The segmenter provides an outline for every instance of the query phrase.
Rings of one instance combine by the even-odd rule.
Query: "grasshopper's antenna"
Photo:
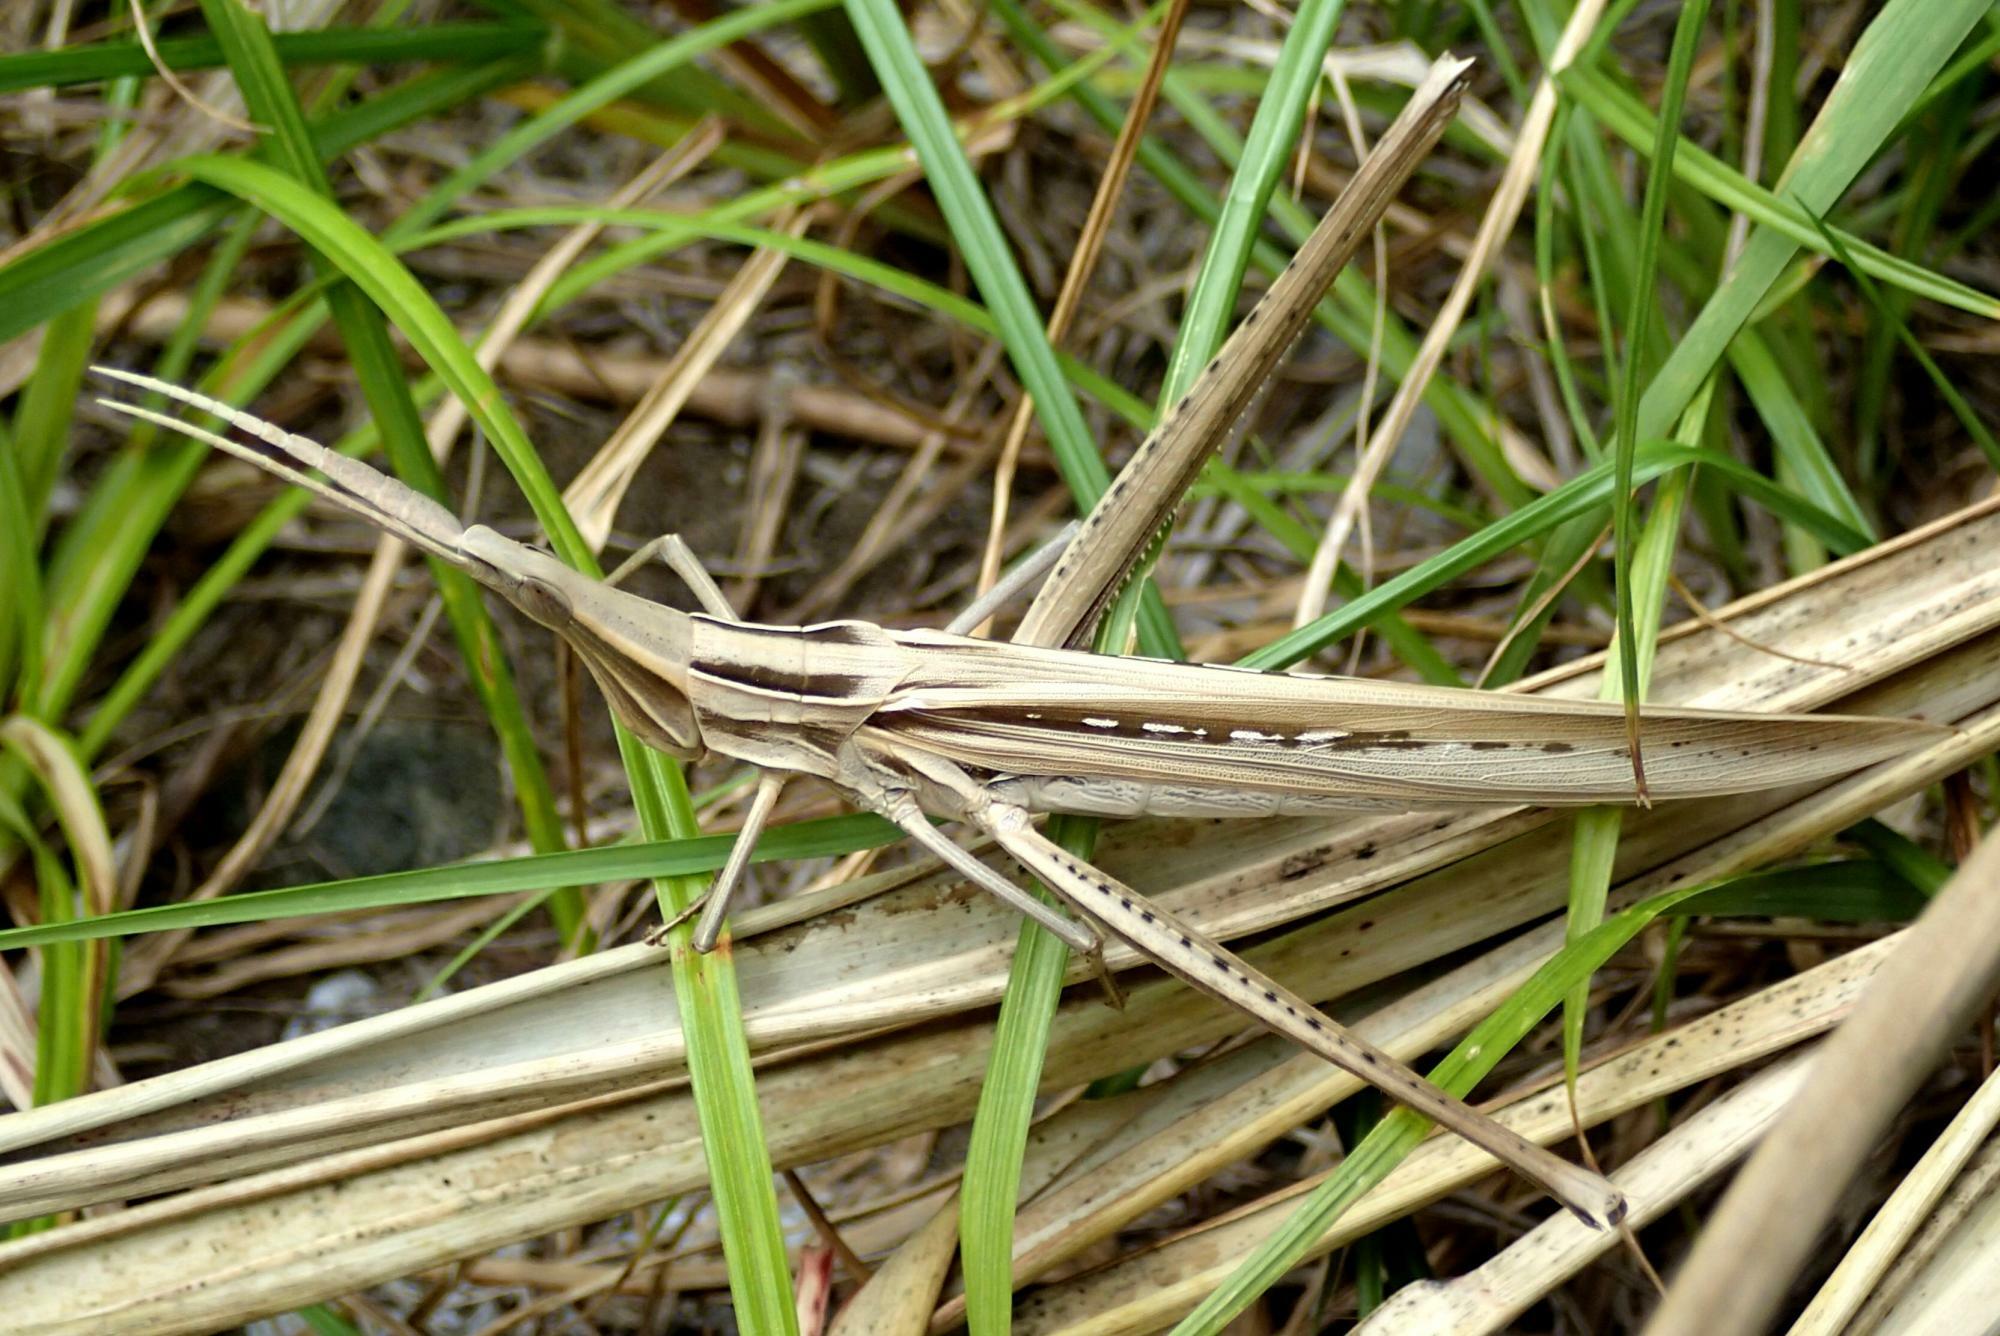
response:
[[[445,506],[364,464],[207,395],[146,375],[95,365],[94,373],[158,393],[212,414],[239,435],[230,437],[145,407],[102,397],[97,402],[124,415],[144,420],[247,461],[291,483],[310,490],[429,553],[475,574],[481,566],[461,549],[464,526]]]

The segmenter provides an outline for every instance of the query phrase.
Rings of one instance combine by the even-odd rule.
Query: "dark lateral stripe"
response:
[[[711,679],[754,691],[794,698],[845,701],[860,693],[868,685],[868,679],[856,675],[824,672],[800,674],[753,664],[706,661],[694,666],[694,670]]]
[[[844,622],[821,623],[806,627],[789,627],[747,622],[733,622],[728,624],[732,635],[814,645],[874,647],[883,643],[883,632],[864,623]]]

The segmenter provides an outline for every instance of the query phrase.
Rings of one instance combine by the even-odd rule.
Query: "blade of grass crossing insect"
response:
[[[531,845],[544,852],[565,847],[565,838],[551,788],[514,685],[507,652],[470,577],[435,558],[430,563],[436,586],[459,644],[464,667],[505,755]],[[429,448],[401,361],[390,340],[383,314],[356,288],[340,283],[327,290],[326,303],[347,347],[361,390],[398,476],[418,490],[441,500],[447,496],[442,473]],[[264,24],[237,0],[203,0],[203,7],[253,118],[272,129],[267,143],[271,152],[304,190],[330,203],[333,190],[311,141],[305,118]],[[573,890],[550,900],[551,917],[566,940],[575,938],[583,924],[581,894]]]
[[[89,663],[109,617],[164,515],[208,452],[197,444],[177,455],[144,449],[152,430],[141,427],[126,454],[136,457],[137,477],[122,458],[91,496],[79,518],[65,527],[51,593],[73,612],[60,624],[61,635],[49,654],[52,664],[43,697],[51,714],[66,709],[77,680]],[[192,599],[184,601],[93,714],[86,733],[87,754],[94,754],[108,728],[127,713],[144,687],[163,668],[179,635],[191,634],[206,614],[190,617]],[[364,104],[384,108],[413,103],[411,113],[377,114],[375,126],[350,125],[351,117],[330,117],[318,138],[321,149],[358,140],[367,132],[401,123],[405,116],[450,105],[484,86],[462,81],[434,86],[404,84]],[[209,305],[221,295],[220,285],[235,271],[232,253],[248,243],[248,221],[237,239],[217,253],[191,301],[189,315],[154,371],[165,379],[180,380],[187,362],[176,351],[184,342],[190,355]],[[238,382],[238,391],[204,387],[235,404],[247,403],[290,356],[278,357],[275,346],[258,348],[255,360],[267,370]],[[492,158],[482,173],[455,175],[430,193],[413,214],[430,218],[501,164]],[[298,346],[317,328],[318,317],[302,312],[270,342]],[[91,572],[88,580],[63,586],[72,549]],[[680,44],[676,58],[684,59],[720,39],[714,32]],[[268,537],[231,546],[234,556],[261,550]],[[219,595],[226,590],[206,578],[197,589]],[[532,136],[514,141],[517,154],[540,140]],[[206,188],[192,184],[173,193],[201,192]],[[656,53],[652,70],[664,68]]]
[[[688,1061],[728,1271],[736,1325],[744,1332],[775,1335],[798,1332],[785,1239],[775,1194],[775,1180],[754,1084],[733,961],[733,946],[726,932],[716,950],[705,954],[692,950],[693,923],[682,913],[705,889],[706,878],[684,876],[657,879],[654,886],[664,917],[683,919],[667,938],[678,1005],[686,1032]],[[619,742],[629,773],[647,780],[631,786],[643,829],[650,838],[692,830],[695,818],[680,767],[620,730]]]
[[[1641,634],[1614,641],[1599,697],[1608,700],[1624,699],[1628,681],[1637,681],[1636,699],[1642,699],[1652,666],[1659,625],[1692,479],[1691,468],[1670,471],[1660,482],[1644,535],[1636,546],[1630,573],[1634,620]],[[1573,942],[1603,922],[1625,810],[1620,807],[1598,806],[1581,810],[1573,819],[1566,934]],[[1573,1101],[1589,998],[1588,978],[1565,1000],[1563,1022],[1565,1077]],[[1682,420],[1680,435],[1690,445],[1701,435],[1714,389],[1711,381]]]
[[[1059,374],[1059,363],[1006,240],[894,4],[887,0],[848,0],[846,10],[926,174],[959,251],[994,320],[1015,372],[1034,400],[1036,415],[1049,441],[1059,473],[1082,511],[1088,511],[1109,484],[1109,475],[1075,401]],[[1142,647],[1150,655],[1179,658],[1177,640],[1155,594],[1143,622]]]
[[[1270,195],[1296,148],[1299,133],[1319,80],[1325,55],[1344,7],[1344,0],[1306,0],[1298,6],[1246,136],[1194,284],[1190,289],[1159,399],[1162,406],[1169,405],[1187,391],[1224,342],[1231,324],[1251,250],[1266,217]]]
[[[887,0],[848,0],[847,13],[923,167],[966,265],[993,316],[1016,371],[1036,402],[1036,410],[1064,479],[1081,504],[1093,503],[1108,484],[1108,477],[1045,336],[1043,326],[1003,234],[894,4]]]
[[[421,356],[463,400],[523,492],[560,558],[590,576],[602,575],[538,457],[492,381],[431,297],[381,244],[324,199],[263,164],[208,155],[178,164],[190,175],[248,200],[298,233],[396,323]],[[718,1012],[734,1008],[733,987],[715,982],[734,966],[723,956],[704,965],[698,974],[676,961],[676,987],[689,980],[685,1016],[690,1038],[690,1062],[711,1078],[695,1082],[697,1109],[712,1160],[719,1209],[733,1223],[724,1240],[745,1256],[741,1269],[747,1285],[769,1270],[762,1261],[784,1249],[763,1136],[744,1136],[744,1129],[761,1127],[745,1048],[729,1055],[692,1055],[695,1045],[741,1038],[740,1020],[725,1020]],[[620,731],[631,791],[649,837],[691,837],[697,829],[676,769]],[[749,1312],[762,1311],[770,1303],[747,1290]],[[741,1189],[750,1195],[723,1207],[721,1195]],[[751,1161],[764,1165],[761,1174],[743,1169]]]
[[[147,450],[152,429],[142,427],[78,516],[64,530],[53,569],[51,592],[70,612],[59,625],[40,699],[51,716],[62,713],[92,656],[106,624],[166,512],[208,452],[197,444],[179,453]],[[362,104],[374,112],[369,120],[343,113],[328,117],[316,138],[322,151],[357,141],[369,134],[450,106],[514,71],[512,65],[468,82],[463,76],[398,85]],[[86,731],[86,754],[94,754],[109,727],[121,719],[169,659],[178,635],[191,634],[206,614],[190,617],[192,599],[184,601],[93,714]],[[206,275],[192,296],[189,315],[154,369],[164,379],[181,380],[195,341],[205,323],[203,313],[216,300],[250,234],[247,220],[236,237],[213,257]],[[247,403],[291,355],[277,355],[281,346],[298,347],[317,327],[319,317],[302,312],[255,354],[264,371],[238,380],[235,392],[216,385],[203,387],[236,404]],[[455,186],[470,186],[484,177],[450,178],[419,205],[419,216],[432,216],[456,198]],[[245,556],[269,542],[264,539],[232,545],[232,555]],[[170,194],[191,198],[207,190],[192,183]],[[225,589],[206,578],[197,589],[219,596]],[[680,46],[681,59],[703,47],[699,41]],[[139,233],[155,235],[150,225]]]
[[[916,153],[962,256],[989,308],[1017,373],[1030,393],[1066,484],[1085,509],[1101,495],[1110,480],[1046,337],[1043,322],[1014,263],[1010,249],[892,0],[848,0],[846,11]],[[1024,923],[1016,951],[1027,962],[1013,973],[1001,1008],[1006,1026],[1018,1039],[988,1072],[974,1131],[979,1160],[969,1158],[960,1218],[969,1314],[975,1336],[1011,1327],[1012,1216],[1025,1131],[1045,1052],[1047,1022],[1061,983],[1061,968],[1048,959],[1059,951],[1033,923]]]
[[[1189,292],[1158,399],[1161,413],[1184,395],[1221,348],[1231,326],[1244,275],[1268,209],[1271,195],[1294,151],[1308,109],[1317,90],[1324,59],[1344,7],[1344,0],[1308,0],[1298,7],[1262,94],[1249,133],[1245,136],[1198,272]],[[1099,651],[1118,652],[1126,645],[1127,628],[1143,617],[1138,604],[1165,543],[1155,543],[1152,552],[1135,568],[1103,630]]]
[[[1225,1281],[1173,1329],[1174,1336],[1213,1336],[1314,1251],[1315,1242],[1360,1197],[1389,1174],[1430,1132],[1430,1123],[1404,1108],[1392,1110],[1324,1181],[1307,1194],[1298,1207]],[[1655,919],[1710,888],[1705,885],[1667,893],[1623,911],[1553,956],[1502,1006],[1473,1029],[1428,1075],[1430,1081],[1463,1098],[1569,993]]]
[[[1533,495],[1514,473],[1485,427],[1497,415],[1449,377],[1437,377],[1427,386],[1424,400],[1468,465],[1494,493],[1509,504],[1523,504]],[[1378,302],[1372,286],[1351,267],[1335,283],[1331,299],[1320,304],[1314,318],[1360,355],[1377,354],[1385,374],[1397,378],[1408,374],[1418,343],[1392,311],[1377,338],[1374,317]],[[1242,153],[1242,142],[1228,121],[1171,71],[1163,82],[1162,91],[1221,161],[1233,167]],[[1223,206],[1179,162],[1150,143],[1141,149],[1140,160],[1184,205],[1204,219],[1218,218]],[[1139,60],[1134,32],[1093,7],[1057,0],[1065,13],[1127,49],[1128,57]],[[1054,69],[1062,60],[1043,34],[1003,0],[994,0],[994,7],[1017,40],[1034,51],[1038,60]],[[1269,199],[1270,216],[1296,246],[1309,234],[1317,220],[1286,192],[1275,192]],[[1277,246],[1258,240],[1250,258],[1264,272],[1275,276],[1288,258]],[[1093,100],[1085,87],[1075,93],[1087,111],[1115,126],[1116,118],[1107,101]]]
[[[721,868],[735,837],[718,835],[643,841],[568,852],[438,867],[266,891],[245,892],[219,899],[159,905],[96,917],[86,922],[0,930],[0,951],[49,943],[321,915],[541,890],[556,886],[620,880],[690,878]],[[896,828],[871,814],[856,814],[773,827],[758,845],[754,862],[834,857],[885,845],[898,838]]]
[[[971,1126],[960,1204],[960,1232],[968,1327],[976,1336],[1011,1331],[1013,1230],[1026,1141],[1039,1088],[1049,1032],[1069,960],[1068,947],[1051,933],[1029,920],[1019,935],[995,1027],[991,1053]],[[1089,857],[1095,844],[1096,822],[1058,816],[1051,822],[1049,837],[1080,857]]]
[[[1677,22],[1663,90],[1657,140],[1644,194],[1634,288],[1617,400],[1614,452],[1616,478],[1613,505],[1618,639],[1629,647],[1637,647],[1632,591],[1634,549],[1633,468],[1637,450],[1640,376],[1645,363],[1645,341],[1654,318],[1659,247],[1687,82],[1708,6],[1707,0],[1685,0]],[[1627,651],[1618,664],[1636,780],[1643,793],[1643,772],[1637,712],[1640,704],[1640,655]]]

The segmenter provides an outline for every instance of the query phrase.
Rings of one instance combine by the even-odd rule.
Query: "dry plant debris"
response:
[[[1973,0],[1560,7],[959,5],[286,3],[147,7],[31,1],[0,14],[0,101],[10,207],[0,230],[0,880],[15,929],[165,911],[167,930],[19,948],[0,935],[0,1203],[0,1312],[33,1331],[949,1331],[1664,1331],[1973,1329],[1995,1316],[1993,978],[2000,940],[1956,928],[1962,961],[1903,953],[1990,879],[2000,661],[1992,148],[1996,31]],[[641,940],[720,860],[752,787],[725,764],[668,780],[621,755],[601,702],[549,638],[323,506],[94,408],[83,368],[104,360],[192,384],[440,486],[456,511],[532,541],[559,500],[608,566],[659,531],[681,532],[753,618],[937,626],[1086,505],[1220,340],[1446,51],[1477,61],[1465,109],[1190,494],[1132,633],[1142,651],[1279,666],[1597,698],[1625,589],[1650,703],[1905,715],[1951,726],[1925,747],[1828,785],[1577,819],[1543,809],[1106,825],[1098,861],[1409,1062],[1506,1029],[1476,1097],[1531,1140],[1587,1151],[1634,1204],[1630,1235],[1584,1230],[1456,1138],[1418,1140],[1355,1084],[1113,948],[1124,1008],[1014,918],[806,784],[787,789],[724,963],[680,965]],[[1638,472],[1626,552],[1608,540],[1627,442]],[[448,393],[455,358],[492,373],[493,403]],[[1778,1182],[1820,1189],[1777,1245]],[[684,608],[686,591],[651,569],[634,586]],[[1915,1015],[1916,986],[1954,998],[1950,1014]],[[1661,630],[1670,583],[1699,615]],[[513,450],[532,438],[545,496]],[[1701,1255],[1712,1222],[1731,1275]]]

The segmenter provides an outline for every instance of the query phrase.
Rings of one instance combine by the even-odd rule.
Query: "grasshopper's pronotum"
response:
[[[1612,1185],[1482,1116],[1132,890],[1046,840],[1032,814],[1255,816],[1434,806],[1631,802],[1634,770],[1619,706],[1341,678],[1290,676],[1090,654],[1069,648],[1120,583],[1193,474],[1191,434],[1227,430],[1321,293],[1450,115],[1464,67],[1443,62],[1296,260],[1122,476],[1142,481],[1094,510],[1029,616],[1031,644],[984,641],[946,632],[892,631],[854,620],[799,627],[742,623],[682,548],[664,547],[707,610],[686,614],[598,581],[484,526],[465,527],[443,506],[364,465],[205,396],[127,371],[102,373],[214,413],[235,435],[223,435],[129,403],[100,401],[254,462],[468,573],[570,643],[626,726],[650,745],[687,760],[714,752],[777,774],[815,775],[891,821],[952,868],[1039,920],[1076,950],[1095,952],[1097,923],[1156,963],[1490,1151],[1593,1223],[1615,1222],[1624,1206]],[[1651,795],[1659,800],[1742,791],[1833,775],[1903,751],[1926,732],[1901,720],[1648,709],[1643,733]],[[958,819],[985,833],[1080,915],[1061,916],[934,830],[928,816]],[[765,785],[737,850],[745,854],[773,792]]]

